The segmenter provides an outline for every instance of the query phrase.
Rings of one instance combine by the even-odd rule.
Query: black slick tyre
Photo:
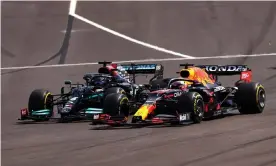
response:
[[[240,83],[242,84],[238,85],[238,89],[235,95],[235,99],[238,106],[239,112],[242,114],[253,114],[262,113],[265,107],[266,95],[264,87],[259,83],[253,82],[249,83]]]
[[[127,117],[129,114],[129,108],[128,101],[129,101],[126,95],[125,94],[117,93],[110,93],[112,94],[108,94],[105,99],[104,102],[103,110],[104,114],[107,114],[111,116],[123,116]]]
[[[107,89],[106,89],[104,93],[104,97],[105,99],[107,95],[115,93],[121,94],[125,94],[125,93],[124,89],[123,89],[119,87],[112,87]]]
[[[51,93],[47,90],[41,89],[36,89],[30,94],[28,104],[28,109],[30,112],[35,111],[46,109],[49,109],[51,111],[49,117],[52,116],[53,112],[53,107],[52,103],[53,101],[53,97]],[[50,118],[46,117],[42,120],[50,120],[48,119]]]
[[[178,112],[181,113],[187,113],[187,112],[191,113],[191,119],[193,122],[194,123],[201,123],[202,119],[203,119],[204,111],[204,104],[202,96],[199,93],[195,92],[186,92],[188,93],[183,93],[180,97],[178,103]]]

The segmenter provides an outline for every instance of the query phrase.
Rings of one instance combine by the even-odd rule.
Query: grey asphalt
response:
[[[155,165],[166,166],[222,166],[246,166],[271,166],[276,164],[276,116],[275,109],[276,77],[275,70],[269,69],[276,66],[276,56],[264,57],[178,61],[165,61],[161,62],[165,67],[165,76],[173,76],[179,69],[178,64],[184,62],[200,64],[247,64],[254,70],[253,79],[262,83],[267,90],[267,104],[264,113],[259,115],[238,115],[210,121],[206,121],[201,124],[181,127],[176,127],[106,130],[92,130],[88,123],[50,124],[30,124],[20,125],[16,124],[20,109],[27,106],[28,96],[33,89],[44,87],[56,93],[65,79],[82,82],[83,73],[96,71],[99,65],[55,68],[37,68],[10,73],[6,70],[1,71],[1,88],[2,162],[3,166],[35,165],[68,166],[89,166],[93,165],[104,166],[114,165],[151,166]],[[276,53],[276,2],[79,2],[77,6],[77,13],[91,20],[134,38],[185,54],[193,56],[212,56],[236,54]],[[69,2],[2,2],[2,44],[1,48],[2,58],[1,67],[33,65],[46,61],[43,65],[56,64],[60,61],[60,55],[54,56],[62,45],[68,17]],[[97,29],[79,20],[75,20],[68,53],[64,63],[96,62],[103,60],[124,60],[154,58],[175,58],[175,56],[162,53],[143,47]],[[223,83],[231,85],[237,77],[221,78]]]

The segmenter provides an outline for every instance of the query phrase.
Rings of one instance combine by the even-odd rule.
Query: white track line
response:
[[[81,16],[74,13],[73,12],[72,16],[95,27],[112,34],[116,36],[120,37],[131,42],[141,45],[146,47],[151,48],[158,51],[167,53],[173,55],[185,58],[193,58],[192,56],[186,55],[181,53],[175,52],[171,50],[168,50],[164,48],[159,47],[155,45],[152,45],[148,43],[143,42],[138,40],[125,35],[117,32],[101,25],[85,18]]]
[[[75,14],[77,2],[77,0],[70,0],[69,13],[69,15]]]
[[[266,54],[262,54],[244,55],[230,55],[220,56],[206,57],[202,57],[184,58],[172,58],[154,59],[150,59],[136,60],[118,61],[114,61],[113,63],[123,64],[124,63],[130,63],[149,62],[153,62],[172,61],[189,60],[193,60],[212,59],[227,59],[234,58],[253,57],[257,57],[272,56],[276,56],[276,55],[276,53],[270,53]],[[96,62],[92,62],[90,63],[86,63],[68,64],[64,64],[50,65],[32,66],[13,67],[6,67],[0,69],[2,70],[12,70],[25,69],[44,68],[63,67],[80,66],[95,65],[99,64]],[[275,59],[276,61],[276,57],[275,57]]]

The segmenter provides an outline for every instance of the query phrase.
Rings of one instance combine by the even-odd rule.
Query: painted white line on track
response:
[[[99,24],[85,18],[81,16],[74,13],[72,14],[70,14],[74,17],[95,27],[102,30],[119,37],[129,41],[146,47],[151,48],[158,51],[167,53],[173,55],[185,58],[193,58],[192,56],[186,55],[181,53],[175,52],[171,50],[168,50],[164,48],[159,47],[155,45],[152,45],[148,43],[143,42],[138,40],[125,35],[117,32],[113,30],[103,26]]]
[[[154,59],[149,59],[135,60],[117,61],[112,62],[115,63],[121,64],[125,63],[130,63],[149,62],[155,62],[170,61],[189,60],[193,60],[212,59],[227,59],[234,58],[253,57],[263,57],[270,56],[276,56],[276,55],[276,53],[269,53],[267,54],[262,54],[244,55],[229,55],[221,56],[203,57],[184,58],[172,58]],[[13,67],[6,67],[0,69],[2,70],[12,70],[25,69],[44,68],[63,67],[79,66],[96,65],[99,63],[97,62],[93,62],[89,63],[85,63],[67,64],[47,65],[35,66],[31,66]],[[275,61],[276,59],[276,57],[275,57]]]
[[[77,0],[70,0],[69,13],[69,15],[75,14],[77,4]]]
[[[80,32],[91,32],[96,30],[94,29],[74,29],[70,31],[73,33]],[[62,33],[66,33],[66,30],[61,30],[63,31],[59,31]]]
[[[97,23],[87,19],[77,14],[76,13],[77,0],[71,0],[69,10],[69,15],[70,15],[82,21],[95,27],[111,34],[119,37],[134,43],[150,48],[158,51],[167,53],[173,55],[185,58],[194,58],[191,56],[187,55],[177,52],[170,50],[168,50],[164,48],[141,41],[138,40],[125,35],[108,28],[101,25]]]

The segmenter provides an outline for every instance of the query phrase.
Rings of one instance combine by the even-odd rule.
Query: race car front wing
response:
[[[119,116],[111,116],[107,114],[95,114],[93,118],[92,123],[89,125],[107,125],[113,127],[121,127],[125,126],[134,127],[140,127],[158,125],[162,125],[167,124],[176,125],[187,124],[192,122],[190,117],[191,117],[190,113],[187,113],[176,116],[172,115],[160,114],[150,119],[135,121],[133,121],[133,116],[130,120],[132,121],[129,122],[129,117]]]

